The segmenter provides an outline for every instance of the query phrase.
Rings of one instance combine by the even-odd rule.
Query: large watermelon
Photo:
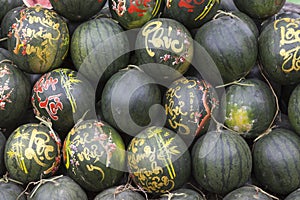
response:
[[[266,135],[262,137],[254,144],[253,151],[253,172],[257,180],[263,189],[265,189],[275,194],[286,195],[290,193],[300,187],[300,138],[297,134],[292,131],[286,129],[278,128],[274,129]]]
[[[23,116],[29,107],[30,103],[31,87],[29,80],[23,72],[15,65],[10,63],[2,62],[0,65],[0,128],[9,128],[15,126],[20,118]]]
[[[30,182],[39,180],[41,178],[46,178],[51,176],[57,171],[60,164],[61,158],[61,142],[58,134],[51,129],[47,126],[43,124],[30,123],[28,124],[24,124],[18,127],[9,137],[7,141],[5,146],[4,157],[5,165],[9,174],[11,178],[19,181],[25,184]]]
[[[151,194],[159,194],[171,192],[173,190],[178,189],[186,183],[190,177],[191,171],[191,160],[188,148],[180,137],[172,131],[161,127],[153,126],[145,129],[132,139],[128,147],[127,155],[128,163],[128,168],[130,175],[135,183],[145,191]]]
[[[33,87],[31,102],[37,116],[46,118],[52,122],[53,127],[63,139],[78,120],[87,112],[86,118],[91,118],[95,116],[95,91],[86,79],[76,71],[65,68],[59,68],[46,73],[40,77]]]
[[[213,193],[224,195],[244,185],[250,177],[252,169],[252,160],[251,151],[245,140],[239,135],[228,130],[218,130],[214,131],[210,131],[198,139],[192,149],[192,165],[193,167],[192,172],[193,176],[200,186],[206,190]]]
[[[80,186],[89,191],[98,192],[118,184],[124,174],[125,168],[125,162],[126,156],[124,143],[118,132],[105,122],[95,120],[85,120],[78,123],[74,126],[65,139],[63,149],[64,161],[67,172],[70,177],[80,184]]]
[[[23,70],[30,73],[43,73],[59,67],[66,56],[69,48],[69,34],[66,22],[55,12],[52,10],[47,9],[40,6],[36,6],[32,7],[28,7],[20,11],[20,16],[15,24],[13,24],[11,30],[8,34],[8,50],[12,52],[13,56],[13,61]]]

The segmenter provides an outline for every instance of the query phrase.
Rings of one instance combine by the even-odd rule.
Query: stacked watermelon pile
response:
[[[226,199],[269,199],[295,200],[300,198],[300,12],[297,5],[281,0],[101,0],[95,1],[63,0],[17,1],[0,0],[1,9],[0,14],[0,174],[0,199],[82,199],[91,200],[132,199],[136,200],[147,199]]]

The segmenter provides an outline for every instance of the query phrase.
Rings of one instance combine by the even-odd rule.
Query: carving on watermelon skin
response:
[[[28,7],[32,7],[38,5],[44,8],[51,9],[52,9],[52,4],[51,6],[50,0],[23,0],[23,3]]]

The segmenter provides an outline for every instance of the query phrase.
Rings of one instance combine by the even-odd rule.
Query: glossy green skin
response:
[[[268,134],[258,140],[254,145],[252,153],[253,155],[253,172],[257,180],[262,188],[274,194],[287,195],[295,190],[300,187],[300,174],[299,170],[300,166],[300,137],[295,133],[286,129],[278,128],[273,130]]]
[[[233,132],[226,130],[222,130],[218,131],[211,131],[197,140],[192,150],[192,174],[196,181],[206,190],[213,193],[224,195],[246,183],[251,174],[252,166],[252,160],[251,151],[245,140],[239,135]]]
[[[246,1],[242,0],[233,0],[233,1],[238,9],[245,13],[254,18],[264,19],[278,13],[283,6],[285,4],[286,0],[250,0]]]
[[[94,90],[86,78],[79,74],[77,71],[65,68],[59,68],[46,73],[37,80],[32,90],[32,95],[31,102],[36,115],[51,120],[54,130],[58,132],[62,139],[65,137],[79,119],[87,112],[86,119],[92,119],[95,115],[94,107],[95,103],[95,92]],[[52,98],[54,97],[59,97],[59,99]],[[46,105],[42,104],[46,102],[48,103]]]
[[[300,189],[298,189],[294,191],[287,196],[284,200],[300,200]]]
[[[194,191],[196,190],[182,188],[180,189],[175,190],[168,194],[161,195],[161,197],[156,200],[159,200],[192,200],[204,200],[203,196],[198,193],[198,192]]]
[[[68,175],[87,191],[98,192],[118,184],[123,177],[126,166],[126,161],[125,146],[123,140],[117,131],[108,124],[104,122],[95,120],[85,120],[77,124],[69,133],[65,140],[63,148],[64,160],[65,165]],[[111,136],[111,145],[114,145],[115,150],[111,150],[109,142]]]
[[[165,0],[166,7],[163,13],[163,16],[166,17],[174,19],[178,21],[188,28],[189,30],[193,29],[198,28],[205,23],[213,18],[220,6],[220,1],[202,0],[204,1],[192,1],[172,0]]]
[[[69,47],[69,41],[70,39],[67,25],[63,18],[58,15],[55,11],[44,8],[40,6],[35,6],[33,7],[27,7],[21,10],[20,15],[17,21],[12,27],[8,34],[8,41],[7,39],[8,50],[13,54],[13,61],[17,64],[19,68],[29,73],[39,73],[41,74],[47,72],[60,66],[67,55]]]
[[[225,93],[222,98],[221,107],[222,116],[224,116],[224,122],[226,126],[235,131],[241,133],[245,137],[250,138],[254,138],[258,136],[264,132],[270,125],[274,117],[276,111],[276,107],[275,98],[271,90],[268,85],[264,82],[258,79],[247,79],[241,82],[241,83],[246,85],[232,85],[227,88]],[[254,94],[253,98],[249,98],[249,94]]]
[[[23,2],[22,0],[1,0],[0,3],[1,7],[0,14],[0,22],[1,22],[3,18],[6,14],[8,12],[12,9],[16,7],[20,6],[24,3]]]
[[[101,108],[104,120],[119,130],[127,134],[134,136],[144,129],[145,127],[153,125],[155,123],[162,123],[158,120],[161,119],[160,113],[158,109],[150,111],[154,115],[150,117],[148,113],[153,105],[161,105],[161,92],[158,86],[153,79],[143,72],[135,69],[130,69],[128,70],[123,70],[116,73],[110,78],[103,89],[101,101]]]
[[[125,189],[124,191],[120,192],[118,192],[118,187],[112,187],[103,191],[96,195],[94,199],[92,200],[122,200],[126,199],[131,200],[145,200],[145,196],[144,198],[140,193],[136,192],[133,191],[129,189]]]
[[[61,142],[59,136],[54,131],[54,133],[46,126],[42,124],[34,123],[30,123],[26,124],[23,124],[13,131],[7,140],[5,147],[4,156],[4,162],[10,178],[26,184],[33,181],[38,181],[41,177],[46,178],[53,176],[56,171],[57,171],[60,164],[61,155],[60,154]]]
[[[35,187],[32,191],[36,191],[34,193],[30,193],[28,196],[28,200],[62,200],[60,199],[67,200],[74,200],[78,199],[83,200],[88,200],[87,194],[86,193],[74,180],[67,176],[63,176],[57,179],[55,176],[52,177],[47,180],[52,179],[56,179],[50,182],[46,182],[39,187],[40,188]]]
[[[108,18],[99,18],[84,22],[76,28],[72,36],[70,48],[71,57],[77,70],[85,76],[95,88],[98,84],[105,84],[110,77],[121,69],[127,66],[129,59],[129,41],[121,26],[113,20]]]
[[[256,188],[252,186],[243,186],[239,188],[234,190],[226,195],[223,199],[224,200],[251,200],[255,199],[260,200],[272,200],[272,198],[263,193]]]
[[[156,0],[144,1],[144,2],[140,0],[125,0],[124,3],[125,9],[124,13],[120,12],[117,8],[118,3],[123,2],[123,0],[108,0],[109,6],[110,11],[113,18],[114,19],[118,21],[125,29],[131,29],[138,28],[142,27],[145,23],[159,15],[163,8],[163,0]]]
[[[0,120],[0,128],[9,128],[16,125],[18,121],[25,113],[29,108],[30,104],[31,86],[28,78],[17,66],[10,63],[2,62],[4,63],[0,63],[0,70],[2,75],[0,79],[0,87],[4,89],[3,94],[0,99],[1,99]]]
[[[7,200],[16,200],[17,198],[20,200],[25,200],[27,199],[25,195],[26,194],[24,194],[18,198],[18,196],[23,192],[24,188],[23,188],[19,185],[15,183],[11,182],[6,183],[2,182],[0,182],[0,199]]]
[[[296,84],[300,82],[300,74],[297,68],[293,67],[293,59],[294,53],[293,49],[299,47],[299,41],[290,42],[288,38],[283,44],[280,44],[281,39],[287,34],[286,30],[294,31],[296,32],[300,30],[300,24],[299,20],[289,17],[285,18],[281,18],[273,22],[268,24],[262,31],[259,37],[258,45],[259,51],[259,58],[262,65],[262,68],[268,79],[272,80],[278,83],[283,85],[287,85]],[[291,51],[290,53],[292,57],[288,57],[285,59],[281,53],[285,51]],[[298,26],[293,26],[290,28],[292,23],[294,23]],[[281,31],[284,29],[286,31]],[[293,36],[289,36],[292,38]]]
[[[60,1],[54,0],[50,0],[51,5],[52,5],[54,10],[62,16],[66,18],[71,21],[86,21],[90,18],[97,14],[104,6],[106,2],[106,0],[87,0],[83,1],[65,0],[58,0]]]
[[[4,175],[6,168],[5,169],[4,158],[4,150],[6,142],[6,138],[4,134],[0,131],[0,174],[1,178],[3,174]]]
[[[300,90],[300,85],[297,85],[293,90],[290,96],[288,103],[288,118],[292,126],[297,134],[300,135],[300,104],[299,100]]]
[[[246,76],[255,64],[257,59],[258,50],[257,49],[257,39],[255,35],[250,27],[247,22],[238,18],[225,15],[221,15],[214,20],[212,20],[206,23],[197,30],[195,37],[195,41],[202,45],[211,57],[215,63],[219,71],[224,83],[228,83],[239,79],[242,77]],[[202,63],[199,59],[198,63]]]

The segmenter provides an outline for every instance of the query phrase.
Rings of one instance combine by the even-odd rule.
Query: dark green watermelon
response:
[[[98,192],[115,185],[119,183],[123,176],[125,171],[125,161],[126,157],[125,150],[125,146],[123,140],[117,131],[108,124],[104,122],[95,120],[84,120],[76,124],[69,133],[64,141],[63,152],[65,165],[68,175],[87,191]]]
[[[164,194],[160,196],[161,197],[156,200],[184,200],[205,200],[205,198],[197,192],[194,190],[186,188],[182,188],[175,190],[167,194]]]
[[[31,192],[28,196],[28,200],[63,200],[61,199],[68,200],[76,200],[74,199],[83,200],[88,200],[87,194],[86,193],[74,180],[67,176],[54,176],[47,179],[44,179],[44,181],[41,185],[37,186],[34,187]]]
[[[18,120],[22,117],[29,108],[30,104],[31,86],[29,80],[23,72],[15,65],[11,63],[3,62],[0,65],[0,124],[0,128],[8,128],[13,127],[17,124]]]
[[[121,26],[113,20],[109,18],[97,18],[84,22],[76,28],[73,34],[70,47],[72,60],[77,70],[85,76],[86,76],[93,86],[97,86],[99,82],[104,83],[115,73],[119,70],[127,66],[129,59],[129,41]]]
[[[1,22],[3,18],[6,14],[8,12],[12,9],[16,7],[20,6],[24,3],[23,2],[22,0],[1,0],[0,3],[1,7],[0,12],[0,22]]]
[[[289,96],[288,107],[288,117],[290,122],[296,133],[300,135],[300,104],[299,100],[300,94],[300,84],[297,84],[297,85],[292,91],[291,95]]]
[[[8,34],[8,49],[13,55],[13,61],[17,64],[20,69],[30,73],[44,73],[60,66],[67,55],[69,47],[69,34],[67,24],[55,11],[44,8],[40,6],[36,6],[32,7],[28,7],[20,11],[20,16],[12,26],[12,27]]]
[[[83,1],[77,0],[79,1],[71,0],[50,0],[52,7],[53,5],[53,10],[54,10],[62,16],[72,21],[85,21],[92,17],[101,11],[107,1],[108,0],[87,0]]]
[[[31,102],[36,115],[50,120],[53,126],[54,130],[58,132],[62,139],[64,138],[78,120],[87,112],[86,119],[91,118],[95,116],[95,91],[89,83],[88,80],[76,71],[65,68],[58,68],[42,75],[35,84],[33,88]]]
[[[300,31],[300,22],[299,18],[295,19],[296,18],[287,17],[283,18],[280,18],[267,25],[262,31],[259,37],[259,59],[262,65],[263,70],[269,79],[274,81],[283,85],[290,85],[295,84],[300,82],[300,68],[298,62],[298,50],[300,42],[296,33]]]
[[[22,191],[23,193],[24,188],[16,183],[10,181],[8,182],[4,182],[0,181],[0,199],[5,200],[17,200],[15,199],[21,200],[25,200],[27,199],[24,193],[21,195]]]
[[[185,142],[189,145],[193,142],[194,138],[205,133],[208,129],[211,124],[211,116],[218,108],[218,96],[212,85],[206,81],[202,79],[198,79],[194,77],[183,77],[173,82],[168,88],[164,95],[163,101],[163,105],[165,109],[166,121],[166,126],[174,131],[182,137]]]
[[[195,1],[187,0],[164,0],[166,7],[163,13],[165,17],[172,18],[186,26],[189,29],[199,28],[202,25],[213,18],[220,6],[220,0],[193,0]]]
[[[2,131],[0,131],[0,176],[4,175],[4,174],[6,170],[4,162],[4,150],[6,142],[6,138]]]
[[[239,188],[232,191],[226,195],[223,199],[224,200],[255,200],[253,199],[262,200],[272,200],[272,198],[268,196],[262,191],[258,187],[252,186],[243,186]]]
[[[130,29],[139,28],[145,24],[145,23],[154,18],[158,16],[162,11],[164,7],[163,2],[163,0],[108,0],[109,6],[110,11],[113,18],[114,19],[118,21],[125,29]]]
[[[142,26],[137,35],[135,43],[135,54],[138,64],[145,72],[156,80],[160,81],[164,86],[182,76],[189,68],[190,64],[192,61],[194,49],[193,40],[190,33],[187,28],[177,21],[169,18],[159,18],[157,19],[152,19]]]
[[[206,134],[198,139],[192,149],[192,174],[194,178],[201,187],[206,190],[213,193],[224,195],[240,187],[246,183],[251,175],[252,167],[252,160],[251,151],[245,140],[239,135],[228,130],[208,131]]]
[[[145,197],[136,191],[132,190],[131,188],[127,188],[126,184],[125,186],[121,185],[122,186],[115,186],[104,190],[98,194],[97,194],[93,200],[126,200],[145,200]]]
[[[233,1],[236,6],[240,11],[244,12],[250,16],[254,18],[264,19],[272,16],[279,12],[280,10],[284,5],[286,1],[287,0],[246,0],[248,1],[242,0],[233,0]]]
[[[224,83],[228,83],[239,79],[247,75],[254,66],[257,60],[258,49],[257,46],[257,39],[248,22],[235,16],[231,14],[223,14],[210,21],[206,23],[197,30],[195,37],[195,41],[199,43],[208,53],[211,57],[215,63],[223,80]],[[198,62],[201,63],[201,60]]]
[[[130,176],[139,187],[148,193],[156,195],[170,192],[180,188],[187,182],[190,177],[191,171],[191,157],[188,148],[182,139],[172,131],[162,127],[153,126],[145,129],[132,139],[127,149],[127,164]]]
[[[42,124],[32,123],[24,124],[15,129],[8,139],[5,146],[4,157],[5,165],[10,177],[11,178],[19,181],[25,184],[33,181],[37,181],[41,178],[46,178],[54,175],[58,168],[60,164],[61,156],[61,142],[59,137],[57,133],[52,131],[49,127]]]
[[[276,105],[275,98],[269,86],[264,82],[258,79],[252,78],[254,79],[246,79],[240,82],[241,84],[237,84],[231,85],[227,88],[222,98],[221,107],[222,114],[224,117],[224,124],[229,128],[241,134],[245,137],[250,138],[254,138],[258,136],[268,129],[271,125],[275,116],[276,112]]]
[[[102,114],[105,121],[119,130],[130,135],[134,136],[146,127],[158,123],[164,124],[158,120],[164,120],[161,119],[159,110],[153,107],[161,104],[161,93],[160,89],[153,79],[142,71],[135,69],[125,69],[116,73],[109,79],[104,88],[102,93],[102,97],[100,101]]]
[[[292,192],[287,196],[286,197],[284,200],[300,200],[300,188]]]
[[[258,182],[262,188],[275,194],[286,195],[290,193],[300,187],[300,143],[300,138],[297,134],[292,131],[286,129],[278,128],[274,129],[266,135],[260,138],[254,145],[252,153],[253,153],[253,172]]]

